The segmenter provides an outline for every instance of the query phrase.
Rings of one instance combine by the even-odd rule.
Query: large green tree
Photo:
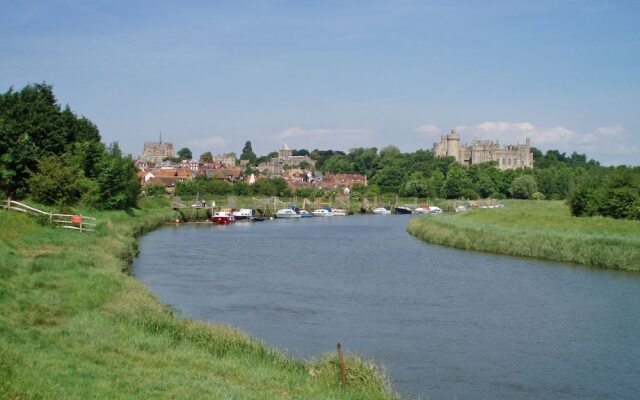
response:
[[[249,164],[255,164],[255,162],[257,158],[256,154],[253,152],[252,145],[250,141],[246,141],[241,153],[240,158],[240,160],[245,160],[249,161]]]
[[[178,150],[177,155],[180,161],[185,160],[191,160],[192,158],[192,153],[190,149],[185,147]]]
[[[125,209],[137,206],[137,200],[140,193],[140,182],[137,176],[135,164],[131,156],[124,156],[117,143],[115,142],[108,147],[105,155],[99,165],[99,173],[96,179],[97,186],[94,200],[96,207],[104,209]]]

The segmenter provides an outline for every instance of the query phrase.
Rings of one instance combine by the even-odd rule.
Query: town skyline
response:
[[[583,153],[605,165],[640,164],[640,123],[636,113],[640,84],[635,74],[640,63],[640,34],[635,27],[640,5],[632,2],[595,2],[543,1],[525,4],[506,1],[448,3],[408,1],[400,2],[378,1],[363,4],[336,2],[313,4],[292,2],[140,3],[33,2],[15,4],[0,17],[0,90],[18,89],[30,83],[51,83],[61,104],[71,104],[74,111],[96,123],[105,142],[118,141],[124,151],[136,156],[143,141],[157,140],[160,133],[178,148],[189,147],[196,156],[206,151],[238,153],[247,139],[251,141],[256,153],[266,154],[286,143],[293,148],[342,150],[393,145],[406,152],[429,148],[453,128],[467,139],[496,140],[503,144],[523,143],[528,136],[537,149]]]

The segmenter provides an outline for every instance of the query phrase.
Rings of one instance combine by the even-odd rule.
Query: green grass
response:
[[[174,216],[163,199],[128,213],[82,210],[85,214],[98,217],[99,222],[96,234],[57,229],[28,216],[0,210],[0,394],[0,399],[76,399],[99,398],[136,399],[210,398],[219,399],[394,399],[388,382],[376,366],[350,353],[347,357],[348,386],[341,387],[336,353],[329,353],[316,360],[302,361],[277,351],[231,327],[178,318],[139,282],[127,274],[128,262],[136,251],[136,236],[153,229]]]
[[[506,207],[501,209],[472,209],[466,212],[453,215],[425,216],[412,220],[407,228],[410,233],[428,242],[464,249],[574,263],[597,267],[635,271],[640,271],[640,222],[599,217],[584,218],[571,216],[568,208],[563,202],[533,201],[514,201],[506,202]]]

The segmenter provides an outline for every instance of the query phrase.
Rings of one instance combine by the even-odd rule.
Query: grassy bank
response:
[[[411,221],[408,228],[410,233],[428,242],[464,249],[582,264],[590,266],[636,271],[640,271],[640,221],[616,220],[602,217],[584,218],[571,217],[567,205],[561,202],[535,201],[508,201],[504,209],[473,209],[461,214],[437,216],[424,216]]]
[[[57,229],[26,215],[0,210],[0,357],[0,399],[76,399],[99,398],[138,399],[178,398],[263,399],[275,398],[322,399],[386,399],[392,397],[388,384],[375,367],[353,355],[347,356],[346,365],[348,385],[341,387],[336,353],[330,353],[317,360],[306,362],[292,358],[273,349],[233,328],[178,318],[139,282],[127,275],[128,261],[136,249],[135,235],[152,229],[173,216],[167,207],[147,206],[129,213],[122,212],[86,213],[99,218],[98,231],[94,234]]]

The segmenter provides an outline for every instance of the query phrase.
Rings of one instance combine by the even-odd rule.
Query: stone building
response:
[[[172,143],[167,143],[162,141],[162,137],[160,137],[160,142],[144,142],[144,146],[142,154],[139,157],[139,161],[146,162],[152,162],[156,163],[161,161],[167,158],[174,158],[175,156],[173,145]]]
[[[293,156],[293,151],[285,144],[283,148],[278,151],[278,157],[272,158],[268,161],[258,164],[258,171],[261,173],[272,176],[280,176],[286,168],[285,167],[289,168],[298,167],[301,163],[305,162],[309,165],[307,169],[314,170],[315,168],[315,161],[307,156]]]
[[[225,167],[235,167],[236,163],[236,153],[232,152],[229,153],[221,154],[212,157],[212,162],[220,162]]]
[[[486,162],[495,161],[499,169],[514,169],[528,167],[533,168],[533,155],[531,151],[530,139],[527,138],[525,144],[508,145],[501,147],[497,141],[495,142],[488,140],[477,140],[475,137],[471,145],[461,144],[459,134],[453,129],[449,135],[442,135],[440,143],[434,143],[433,148],[434,155],[441,157],[450,156],[455,158],[457,162],[463,165],[477,164]]]

